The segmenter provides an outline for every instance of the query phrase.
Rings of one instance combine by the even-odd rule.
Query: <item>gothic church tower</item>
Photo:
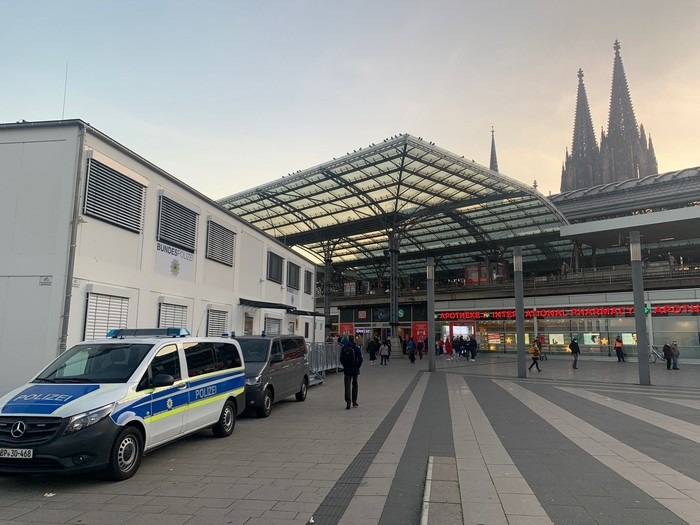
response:
[[[562,171],[561,192],[607,183],[642,177],[658,173],[657,163],[651,139],[647,140],[643,125],[638,128],[620,53],[621,44],[616,40],[614,44],[615,53],[608,125],[607,133],[601,133],[601,143],[599,151],[593,133],[593,128],[581,70],[579,70],[579,82],[574,129],[574,136],[571,155],[567,154]]]

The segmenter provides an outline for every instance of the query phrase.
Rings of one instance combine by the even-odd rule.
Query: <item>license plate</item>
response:
[[[20,449],[4,448],[0,448],[0,458],[23,459],[31,459],[33,456],[33,449]]]

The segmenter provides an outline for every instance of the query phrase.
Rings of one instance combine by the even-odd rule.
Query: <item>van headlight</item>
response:
[[[110,404],[101,408],[80,414],[71,417],[64,433],[66,435],[74,433],[86,428],[98,422],[111,414],[114,404]]]
[[[245,384],[249,386],[260,386],[262,383],[262,377],[263,376],[259,375],[258,376],[245,379]]]

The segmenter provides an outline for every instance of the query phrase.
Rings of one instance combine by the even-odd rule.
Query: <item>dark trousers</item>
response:
[[[346,403],[357,403],[358,393],[358,386],[357,375],[345,375],[344,378],[345,395],[345,399]]]
[[[625,362],[624,353],[621,349],[616,348],[616,351],[618,362]]]
[[[381,360],[380,364],[383,365],[387,365],[388,363],[388,356],[382,355],[381,356]]]
[[[539,373],[540,370],[539,364],[539,358],[533,358],[532,361],[531,365],[528,368],[528,370],[531,370],[534,365],[537,369]]]
[[[577,364],[579,356],[579,353],[574,353],[573,356],[573,368],[575,369],[577,368]]]

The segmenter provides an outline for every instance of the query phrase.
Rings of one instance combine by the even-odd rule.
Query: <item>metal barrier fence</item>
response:
[[[307,343],[309,367],[311,374],[310,384],[317,384],[324,380],[326,371],[332,370],[336,372],[343,367],[339,362],[340,346],[336,344],[323,342],[319,343]]]

